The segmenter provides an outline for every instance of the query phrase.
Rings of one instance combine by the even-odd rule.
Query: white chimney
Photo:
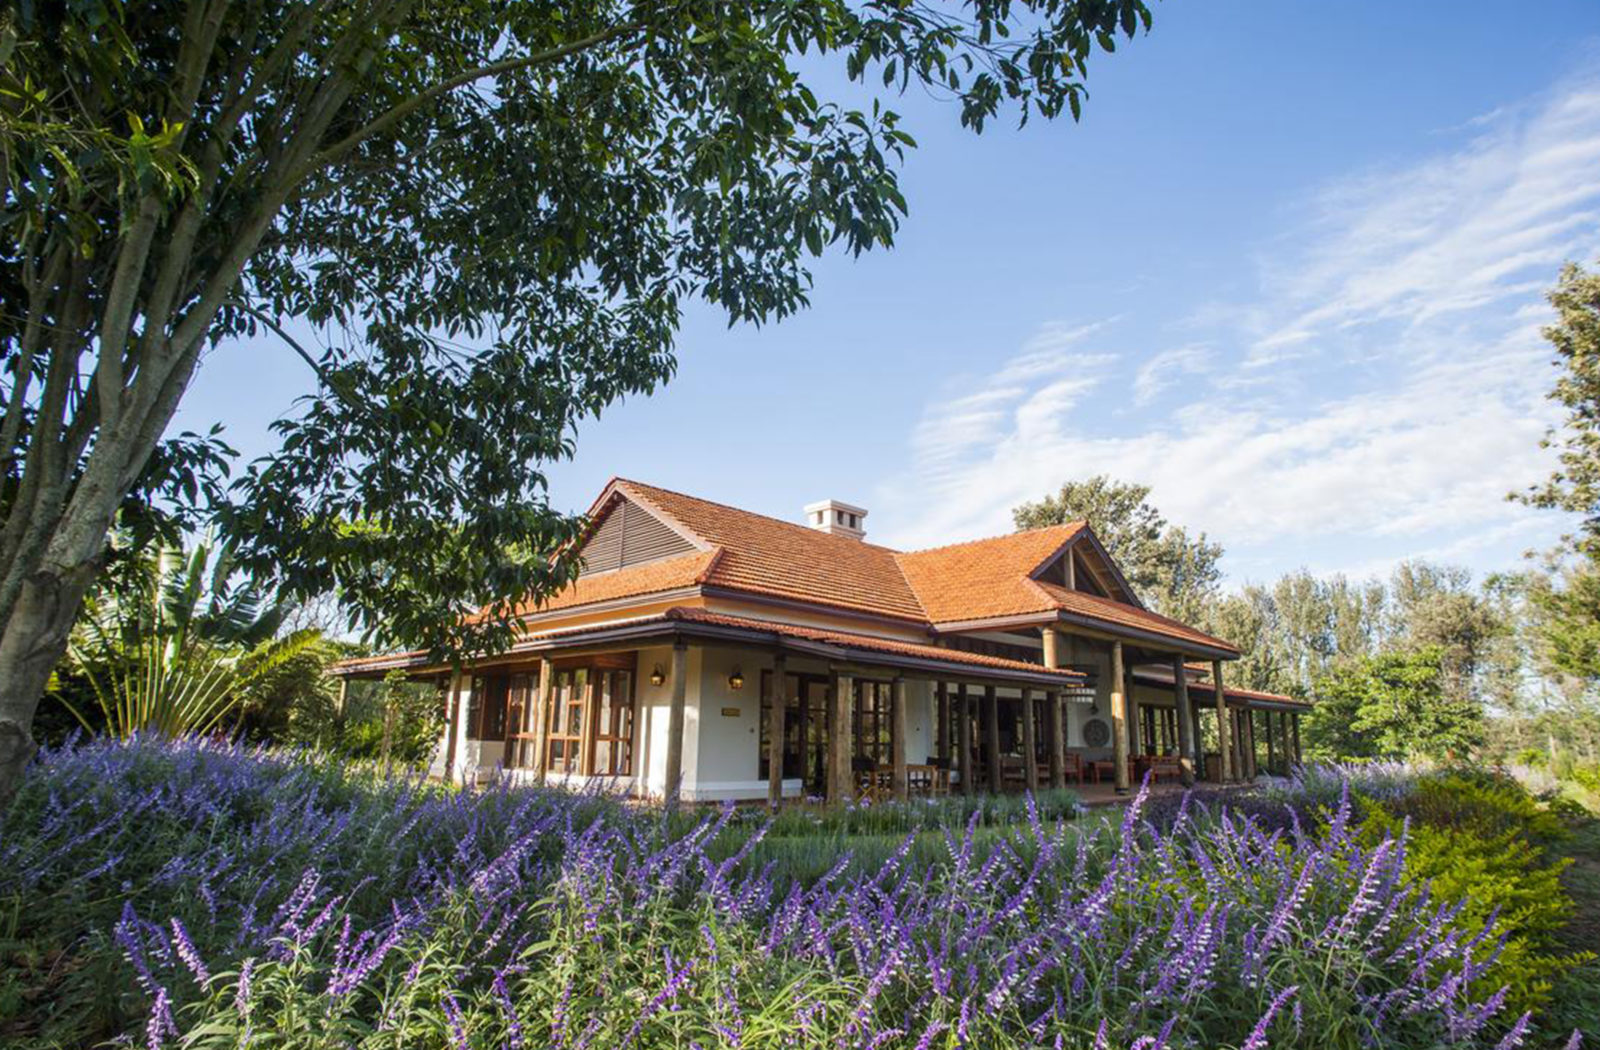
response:
[[[865,537],[864,519],[868,513],[866,509],[839,501],[830,499],[809,504],[804,508],[807,524],[818,531],[859,540]]]

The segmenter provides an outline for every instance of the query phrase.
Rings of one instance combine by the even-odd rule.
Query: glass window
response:
[[[593,771],[596,775],[619,776],[631,774],[633,722],[633,675],[628,670],[600,672],[599,706],[595,728],[595,751]]]
[[[549,770],[553,772],[577,772],[581,771],[580,750],[589,680],[588,668],[557,672],[554,683],[549,746]]]

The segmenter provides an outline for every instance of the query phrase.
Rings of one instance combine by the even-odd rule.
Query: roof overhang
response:
[[[771,627],[721,624],[674,618],[670,613],[629,622],[561,630],[522,639],[504,652],[469,662],[475,668],[514,663],[531,656],[607,649],[652,642],[696,641],[755,646],[816,657],[835,664],[899,670],[916,677],[936,677],[948,680],[1035,685],[1048,689],[1070,689],[1082,679],[1081,675],[1040,667],[1037,671],[969,662],[960,656],[944,660],[935,655],[900,652],[876,648],[865,637],[860,645],[837,636],[824,640],[793,636],[776,623]],[[347,677],[377,677],[399,668],[420,677],[448,673],[450,667],[428,660],[426,654],[411,653],[346,661],[331,668],[331,673]]]
[[[1044,627],[1056,623],[1067,623],[1110,637],[1148,643],[1151,647],[1187,656],[1196,656],[1219,660],[1235,660],[1241,657],[1236,650],[1206,645],[1192,640],[1182,639],[1113,622],[1090,616],[1057,610],[1048,610],[1007,616],[939,623],[932,626],[935,634],[969,633],[980,630],[1004,630],[1030,626]]]

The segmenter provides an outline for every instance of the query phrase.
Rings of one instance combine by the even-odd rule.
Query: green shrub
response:
[[[1480,982],[1485,995],[1507,985],[1510,1011],[1539,1010],[1550,1001],[1553,980],[1570,967],[1593,959],[1593,954],[1563,951],[1560,935],[1573,916],[1574,904],[1562,886],[1561,875],[1571,859],[1551,859],[1547,847],[1568,837],[1563,822],[1509,778],[1456,772],[1420,778],[1412,794],[1380,802],[1369,799],[1364,837],[1377,842],[1384,834],[1397,835],[1408,821],[1411,828],[1405,870],[1414,879],[1429,882],[1436,900],[1465,902],[1457,925],[1475,935],[1491,921],[1504,940],[1498,959]],[[1482,946],[1480,958],[1498,949],[1491,939]]]
[[[1384,803],[1390,812],[1433,828],[1461,830],[1490,839],[1514,831],[1525,841],[1543,850],[1564,840],[1568,834],[1565,824],[1559,816],[1551,812],[1514,779],[1501,775],[1458,770],[1419,778],[1411,793]]]

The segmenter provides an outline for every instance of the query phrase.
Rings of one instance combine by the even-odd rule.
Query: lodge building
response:
[[[466,782],[500,770],[514,777],[581,787],[598,781],[627,794],[677,801],[852,799],[1103,783],[1123,792],[1143,777],[1236,781],[1298,761],[1301,702],[1285,696],[1227,688],[1225,667],[1240,654],[1230,643],[1146,609],[1090,527],[1077,522],[907,553],[866,542],[864,508],[830,499],[805,507],[802,522],[788,522],[633,481],[614,479],[593,503],[579,543],[583,568],[575,583],[520,614],[520,633],[510,649],[457,668],[430,665],[422,653],[347,660],[334,670],[347,677],[379,677],[395,669],[439,684],[448,719],[432,771]]]

